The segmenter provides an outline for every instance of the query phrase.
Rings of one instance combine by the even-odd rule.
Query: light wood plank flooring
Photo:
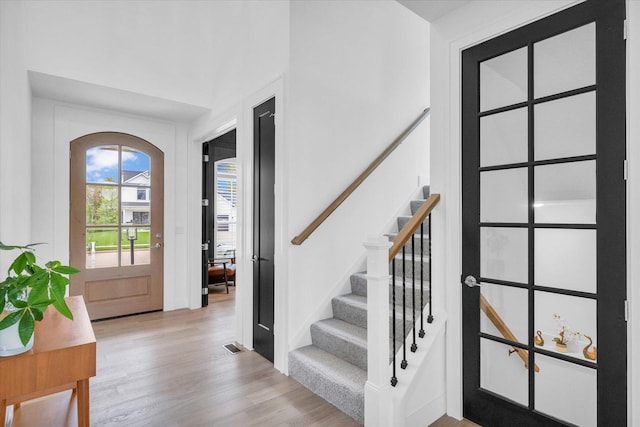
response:
[[[232,356],[222,346],[233,342],[234,287],[228,293],[216,290],[209,294],[209,307],[204,309],[154,313],[93,323],[97,341],[97,376],[91,379],[91,426],[190,426],[358,426],[355,421],[293,380],[277,372],[269,362],[254,352],[244,351]],[[15,412],[14,427],[53,426],[59,427],[76,426],[75,397],[67,391],[47,398],[26,402]],[[454,420],[445,416],[434,423],[431,427],[478,427],[473,422]]]
[[[452,418],[445,415],[439,419],[429,426],[432,427],[482,427],[477,424],[472,422],[465,419],[459,421],[453,418]]]
[[[234,334],[233,316],[235,287],[229,293],[215,291],[210,294],[210,305],[206,309],[155,313],[93,323],[98,345],[98,375],[91,380],[91,408],[92,426],[294,426],[357,426],[352,419],[293,380],[276,371],[271,363],[254,352],[244,351],[233,356],[222,347],[233,342]]]

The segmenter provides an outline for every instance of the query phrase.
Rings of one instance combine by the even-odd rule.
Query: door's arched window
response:
[[[86,194],[86,239],[87,255],[85,264],[86,268],[98,268],[148,264],[150,260],[151,188],[151,157],[142,151],[123,145],[100,145],[86,150],[86,172],[85,176]]]

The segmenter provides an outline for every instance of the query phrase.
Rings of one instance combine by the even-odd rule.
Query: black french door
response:
[[[463,373],[464,417],[485,426],[592,425],[626,426],[627,402],[625,305],[626,301],[625,88],[624,0],[591,0],[463,51],[462,110],[462,193]]]

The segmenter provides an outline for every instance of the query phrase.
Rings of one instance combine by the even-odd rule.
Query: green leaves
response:
[[[61,314],[70,319],[73,319],[73,316],[64,299],[67,284],[69,283],[69,279],[60,275],[56,273],[52,272],[50,276],[50,280],[51,286],[50,288],[54,306]]]
[[[19,321],[22,316],[22,311],[17,311],[11,313],[3,319],[0,322],[0,330],[5,329],[13,325]]]
[[[25,252],[24,252],[19,255],[19,256],[15,258],[12,264],[10,265],[8,273],[12,271],[17,275],[21,274],[24,271],[28,261],[28,257],[27,257]]]
[[[80,272],[80,270],[70,266],[62,266],[62,265],[55,268],[51,268],[53,269],[51,270],[61,274],[75,274]]]
[[[34,318],[31,312],[27,310],[25,310],[23,315],[20,321],[18,329],[19,329],[19,334],[22,344],[25,345],[29,342],[33,334],[35,326]]]
[[[46,263],[44,268],[36,264],[36,258],[32,248],[40,243],[31,244],[23,246],[7,245],[0,242],[0,250],[19,250],[20,254],[12,262],[8,270],[6,279],[0,283],[0,314],[7,306],[7,302],[16,309],[0,321],[0,330],[5,329],[17,323],[21,342],[26,345],[33,335],[36,321],[43,321],[45,309],[51,304],[65,317],[73,320],[73,315],[65,301],[66,289],[70,282],[66,275],[78,273],[80,271],[73,267],[63,265],[58,261],[50,261]]]

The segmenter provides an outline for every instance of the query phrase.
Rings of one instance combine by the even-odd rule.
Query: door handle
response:
[[[160,243],[156,243],[155,248],[158,249],[162,248],[162,244]]]
[[[479,287],[481,286],[477,281],[475,277],[471,275],[469,275],[464,279],[463,283],[470,287],[471,288],[475,287]]]
[[[253,261],[254,263],[259,261],[259,257],[257,255],[253,255],[251,259],[252,263]]]

